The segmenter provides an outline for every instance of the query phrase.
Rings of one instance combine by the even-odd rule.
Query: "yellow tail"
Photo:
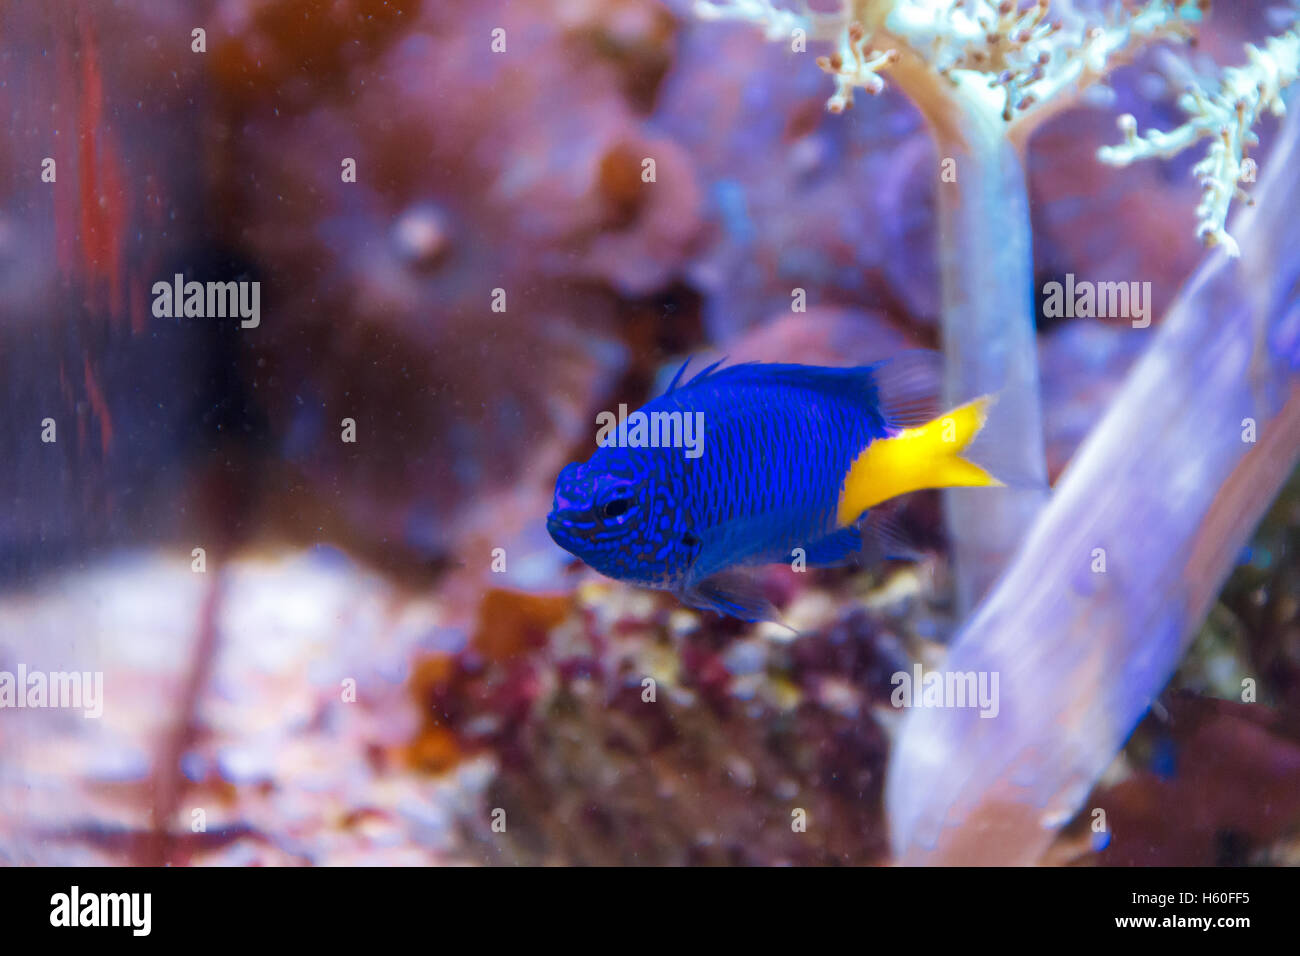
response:
[[[868,509],[884,501],[912,491],[928,488],[998,486],[1003,484],[982,468],[959,455],[970,443],[984,425],[992,398],[984,395],[920,426],[904,429],[894,437],[873,440],[852,463],[843,483],[838,504],[838,522],[841,527],[851,525]]]

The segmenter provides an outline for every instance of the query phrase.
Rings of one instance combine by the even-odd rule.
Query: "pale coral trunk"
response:
[[[1047,486],[1034,313],[1032,241],[1025,170],[1020,153],[1008,138],[1002,119],[975,106],[959,112],[959,125],[934,127],[939,160],[952,160],[957,182],[938,183],[938,240],[942,287],[942,314],[946,396],[949,407],[983,394],[996,395],[996,402],[981,439],[1015,487],[991,492],[983,489],[951,489],[945,492],[949,532],[955,566],[959,607],[970,608],[988,589],[1009,560],[1047,498]]]
[[[1300,117],[1293,113],[1265,166],[1259,205],[1237,223],[1242,260],[1215,254],[1184,290],[1108,412],[1081,448],[1006,574],[976,611],[951,648],[944,670],[999,673],[1000,713],[991,720],[970,709],[916,709],[907,715],[893,752],[885,798],[897,860],[908,863],[1028,864],[1040,859],[1059,826],[1072,817],[1174,670],[1255,526],[1300,456],[1300,237],[1294,225],[1300,218]],[[1247,419],[1254,420],[1258,441],[1250,443]]]

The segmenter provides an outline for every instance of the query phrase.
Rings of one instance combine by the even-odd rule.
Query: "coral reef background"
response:
[[[0,669],[103,670],[105,715],[0,711],[0,863],[872,864],[889,862],[882,775],[900,713],[890,702],[892,673],[938,662],[957,621],[938,496],[914,495],[900,517],[926,559],[861,571],[771,571],[769,587],[800,636],[697,614],[662,596],[599,579],[553,546],[542,526],[557,469],[594,448],[596,411],[645,401],[688,354],[853,365],[939,342],[934,193],[940,164],[916,108],[890,89],[834,116],[814,57],[658,0],[433,2],[219,0],[193,8],[131,0],[108,8],[60,2],[0,9],[0,227],[0,373],[5,399],[0,540]],[[1050,862],[1083,864],[1300,863],[1300,481],[1293,479],[1255,537],[1178,674],[1088,802],[1111,817],[1103,840],[1083,813],[1055,843]],[[1205,254],[1195,235],[1193,157],[1114,170],[1095,161],[1123,111],[1162,129],[1178,123],[1177,87],[1156,48],[1038,131],[1028,149],[1037,287],[1057,279],[1151,281],[1157,318]],[[1049,472],[1058,475],[1149,339],[1124,320],[1041,320],[1039,341]],[[262,324],[152,316],[150,287],[173,276],[261,282]],[[1268,3],[1221,4],[1202,31],[1193,61],[1228,63],[1276,25]],[[1259,703],[1240,703],[1242,677],[1257,679]],[[57,444],[38,442],[47,415],[60,423]],[[357,422],[357,443],[338,441],[342,418]],[[40,181],[42,158],[57,160],[57,182]],[[356,183],[340,179],[342,159],[356,160]],[[193,28],[206,29],[206,51],[191,50]]]

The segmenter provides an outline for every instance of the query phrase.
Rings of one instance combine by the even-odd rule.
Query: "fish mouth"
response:
[[[547,530],[551,537],[560,547],[579,557],[583,557],[583,552],[588,549],[587,536],[597,528],[598,524],[588,510],[562,507],[553,507],[547,518]]]
[[[569,529],[562,516],[553,511],[548,515],[546,523],[547,531],[554,542],[566,551],[573,552],[576,541],[576,537]]]

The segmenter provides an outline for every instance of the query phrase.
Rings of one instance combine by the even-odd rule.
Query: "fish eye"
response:
[[[632,504],[631,498],[625,497],[615,498],[604,504],[601,510],[602,517],[609,518],[616,518],[626,513],[630,508]]]

